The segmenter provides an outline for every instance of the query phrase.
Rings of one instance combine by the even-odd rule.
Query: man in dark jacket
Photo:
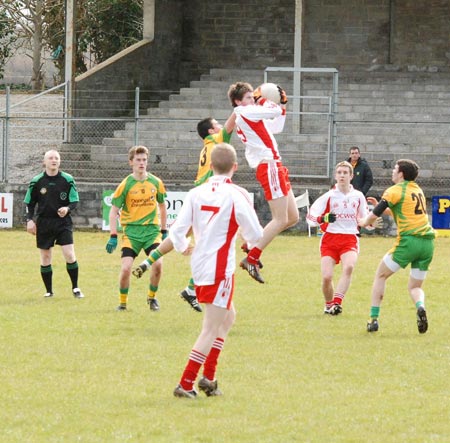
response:
[[[350,181],[354,188],[360,191],[365,195],[366,195],[373,183],[373,178],[371,169],[367,162],[364,158],[361,158],[359,146],[352,146],[349,151],[350,156],[347,161],[352,164],[353,168],[353,179]]]

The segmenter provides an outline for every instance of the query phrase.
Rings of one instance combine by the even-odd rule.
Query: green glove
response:
[[[117,246],[118,241],[117,240],[117,234],[111,234],[110,238],[107,243],[106,247],[106,251],[111,254],[116,248]]]
[[[336,216],[334,213],[330,212],[331,213],[327,213],[322,216],[317,217],[317,221],[320,223],[334,223],[336,220]]]

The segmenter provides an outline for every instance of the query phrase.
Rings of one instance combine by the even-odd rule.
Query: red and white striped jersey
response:
[[[336,215],[336,221],[333,223],[324,223],[320,224],[321,229],[325,232],[345,234],[356,234],[359,232],[357,219],[366,217],[368,213],[368,209],[366,200],[363,194],[359,191],[355,189],[350,184],[350,191],[345,194],[338,189],[336,185],[331,189],[319,197],[311,206],[307,215],[307,221],[310,226],[318,226],[317,217],[322,216],[327,213],[331,212]]]
[[[177,252],[183,252],[188,248],[190,241],[186,236],[192,227],[195,241],[195,245],[191,260],[192,276],[196,285],[201,286],[214,284],[233,275],[236,266],[235,249],[236,235],[239,227],[241,236],[250,244],[256,243],[263,236],[263,231],[247,191],[231,182],[230,178],[225,176],[213,176],[205,183],[189,191],[184,201],[183,206],[170,230],[169,235]]]
[[[255,168],[264,160],[273,160],[280,161],[281,157],[278,149],[278,145],[273,135],[279,133],[283,130],[286,118],[286,111],[278,105],[268,100],[261,105],[237,106],[234,110],[236,117],[236,132],[245,146],[245,155],[248,163],[251,168]]]

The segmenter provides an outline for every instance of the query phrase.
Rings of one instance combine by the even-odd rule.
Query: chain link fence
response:
[[[127,158],[128,149],[135,144],[144,144],[150,148],[149,170],[164,180],[167,184],[192,184],[195,177],[202,143],[196,132],[196,125],[200,119],[211,116],[223,123],[232,111],[224,91],[215,81],[198,88],[194,81],[194,87],[182,89],[178,94],[165,90],[168,100],[159,103],[155,91],[90,91],[76,101],[78,107],[70,111],[73,117],[69,118],[62,88],[39,96],[31,101],[27,94],[0,94],[1,182],[28,183],[30,178],[41,171],[43,154],[51,148],[61,151],[62,168],[73,175],[78,182],[116,184],[130,171]],[[399,117],[390,121],[383,120],[373,113],[364,121],[348,118],[344,112],[338,114],[337,125],[336,150],[332,153],[329,142],[329,102],[323,97],[318,102],[304,99],[300,132],[293,132],[294,115],[290,99],[285,132],[277,136],[284,162],[289,168],[293,181],[302,188],[323,188],[331,184],[333,162],[347,159],[349,146],[358,145],[373,170],[375,181],[372,193],[376,195],[391,184],[391,171],[397,158],[414,158],[421,167],[419,182],[428,194],[441,192],[448,193],[450,189],[450,123],[445,121],[421,121],[411,122]],[[255,182],[254,173],[247,165],[240,139],[233,133],[232,144],[236,145],[240,166],[234,181],[244,185]]]
[[[205,103],[204,92],[194,89],[195,95],[189,89],[181,94],[172,94],[169,101],[161,102],[160,107],[153,91],[89,91],[74,101],[78,106],[70,111],[70,118],[62,90],[38,96],[34,101],[24,94],[12,94],[8,97],[0,95],[0,119],[2,134],[2,158],[1,181],[13,183],[27,183],[31,177],[41,171],[43,154],[50,149],[57,149],[61,154],[61,168],[76,178],[77,182],[100,183],[116,183],[130,171],[127,155],[130,146],[142,144],[150,148],[149,170],[159,176],[168,184],[192,184],[196,175],[202,142],[197,133],[196,127],[199,120],[211,116],[223,123],[233,111],[227,100]],[[318,126],[323,133],[308,132],[304,134],[284,133],[277,136],[285,163],[289,165],[292,177],[315,177],[319,179],[328,178],[330,150],[326,130],[328,124],[326,118],[327,106],[324,102],[324,111]],[[240,167],[234,178],[237,183],[255,183],[254,171],[249,168],[244,157],[243,146],[234,132],[231,142],[237,149]],[[292,113],[288,113],[286,127],[291,127]],[[122,97],[123,103],[117,98]],[[122,114],[113,116],[107,114]]]

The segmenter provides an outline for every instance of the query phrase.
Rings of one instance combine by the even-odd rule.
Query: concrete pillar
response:
[[[153,41],[155,33],[155,0],[144,0],[143,7],[143,39]]]
[[[301,69],[302,40],[303,18],[303,0],[295,0],[295,24],[294,47],[294,69]],[[299,112],[301,108],[300,103],[300,99],[297,98],[292,101],[294,116],[293,114],[292,126],[293,133],[299,133],[301,128],[301,121]],[[294,96],[301,96],[301,73],[298,71],[294,71],[293,82],[293,92]]]
[[[64,112],[65,116],[64,125],[64,142],[70,142],[72,137],[72,128],[70,119],[73,115],[74,86],[75,70],[75,59],[76,49],[75,28],[74,30],[76,15],[75,0],[66,0],[65,3],[65,80],[66,84],[65,91]]]

